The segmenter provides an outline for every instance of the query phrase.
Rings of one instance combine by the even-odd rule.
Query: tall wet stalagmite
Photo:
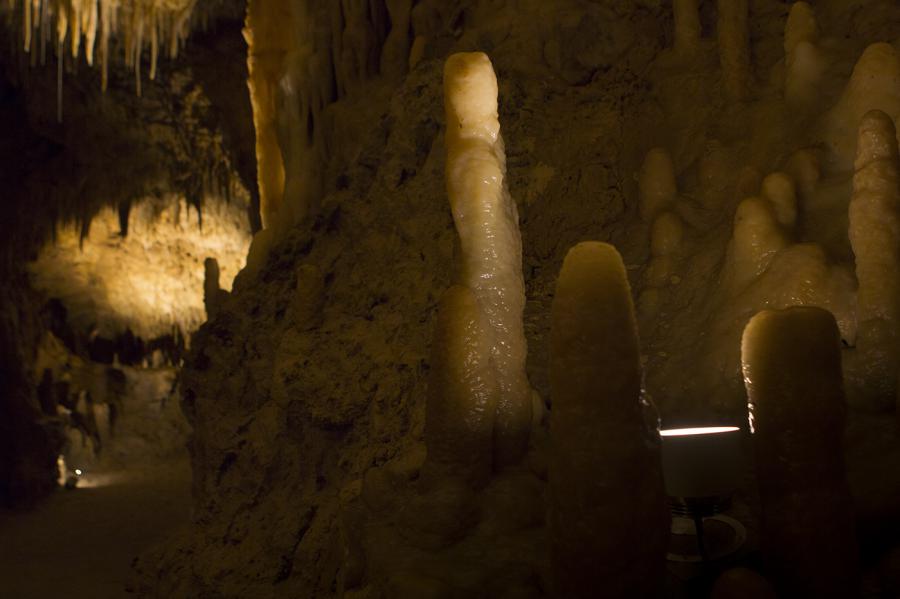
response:
[[[767,569],[785,596],[854,597],[858,589],[858,563],[853,506],[844,466],[844,432],[847,408],[843,390],[840,336],[833,316],[821,308],[795,307],[779,311],[764,311],[754,317],[745,330],[742,343],[743,372],[748,394],[756,472],[761,504],[761,545]]]
[[[444,70],[444,95],[447,124],[445,142],[447,147],[446,176],[447,191],[461,247],[460,283],[473,291],[491,327],[494,360],[499,387],[495,428],[496,465],[513,463],[522,456],[527,446],[531,424],[532,396],[525,369],[526,347],[522,318],[525,300],[522,270],[522,247],[518,224],[518,209],[506,186],[506,155],[497,114],[497,80],[489,58],[483,53],[454,54],[447,60]]]
[[[865,114],[859,128],[852,196],[849,209],[849,235],[855,257],[859,286],[857,303],[858,333],[857,343],[858,361],[867,367],[861,398],[869,407],[891,409],[895,402],[898,366],[900,362],[900,283],[897,274],[900,264],[900,154],[898,150],[896,129],[893,120],[884,112],[876,110]]]
[[[665,504],[657,432],[647,428],[641,391],[640,351],[630,289],[620,256],[611,245],[585,241],[570,250],[562,266],[551,311],[550,364],[552,407],[550,422],[551,446],[549,462],[550,546],[553,586],[558,597],[651,597],[662,581],[669,519]]]

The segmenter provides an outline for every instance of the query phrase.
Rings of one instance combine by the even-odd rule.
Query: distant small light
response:
[[[729,426],[724,426],[722,427],[700,427],[692,428],[672,429],[660,430],[660,435],[664,437],[712,434],[737,431],[739,427]]]
[[[74,471],[77,476],[81,476],[83,473],[84,472],[80,469],[76,468]]]

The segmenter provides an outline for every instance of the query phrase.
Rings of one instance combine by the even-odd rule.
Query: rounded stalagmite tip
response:
[[[447,60],[444,67],[444,96],[448,130],[448,134],[489,135],[493,141],[499,132],[499,124],[497,117],[498,82],[491,61],[485,53],[478,52],[452,54]]]

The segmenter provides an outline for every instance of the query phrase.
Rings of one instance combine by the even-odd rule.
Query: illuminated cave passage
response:
[[[1,575],[15,579],[14,596],[136,596],[157,597],[863,597],[900,597],[900,149],[900,6],[893,0],[317,0],[15,1],[4,3],[0,114],[7,218],[0,220],[0,499]]]

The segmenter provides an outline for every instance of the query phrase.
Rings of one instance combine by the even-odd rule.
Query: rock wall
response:
[[[740,370],[740,334],[757,310],[799,304],[823,305],[835,314],[844,343],[845,378],[851,404],[863,408],[868,367],[855,362],[856,324],[854,255],[847,236],[856,118],[875,108],[896,119],[894,63],[900,31],[900,13],[891,1],[821,2],[815,6],[816,36],[799,27],[785,36],[789,5],[773,1],[705,3],[676,47],[671,7],[661,2],[420,2],[411,8],[410,27],[392,38],[391,17],[406,6],[349,0],[339,4],[299,3],[305,24],[282,50],[306,69],[312,52],[290,55],[306,42],[332,59],[325,75],[287,80],[334,91],[310,111],[303,88],[266,108],[278,151],[267,154],[286,174],[272,179],[277,193],[287,194],[291,177],[314,172],[311,200],[279,223],[281,210],[270,210],[263,225],[279,232],[262,241],[216,316],[200,329],[185,371],[183,407],[193,428],[195,524],[180,539],[141,560],[145,593],[170,596],[503,596],[544,596],[548,588],[544,507],[547,426],[538,416],[528,456],[518,468],[494,476],[473,512],[445,511],[431,532],[405,519],[405,491],[420,472],[431,337],[438,299],[456,277],[458,247],[445,193],[441,70],[450,52],[480,50],[489,54],[499,77],[499,117],[506,146],[508,188],[518,205],[523,242],[529,379],[543,406],[552,409],[548,372],[549,314],[556,278],[567,249],[583,239],[611,241],[622,253],[637,303],[646,392],[659,406],[664,424],[744,423],[747,405]],[[410,49],[406,76],[369,57],[392,56],[407,43]],[[889,436],[883,456],[897,456],[896,438]],[[274,82],[291,73],[282,63],[274,67]],[[879,60],[860,59],[876,41]],[[894,476],[880,490],[900,488]],[[331,36],[308,38],[319,27]],[[895,519],[898,506],[881,507]]]

